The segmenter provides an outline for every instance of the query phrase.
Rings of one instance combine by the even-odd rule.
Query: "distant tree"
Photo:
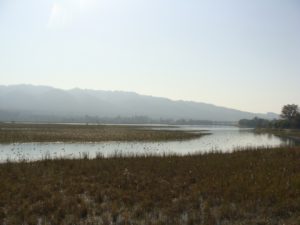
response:
[[[290,104],[283,106],[281,116],[282,118],[287,120],[290,121],[295,120],[298,114],[299,114],[298,110],[298,106],[294,104]]]
[[[296,128],[300,128],[300,113],[297,113],[295,120],[295,124]]]
[[[294,104],[289,104],[282,107],[281,119],[277,119],[270,121],[256,117],[251,120],[245,119],[243,119],[239,121],[239,125],[242,127],[265,128],[286,129],[300,129],[300,114],[298,106]]]
[[[266,128],[270,126],[271,124],[272,123],[268,120],[256,117],[251,120],[245,119],[240,120],[239,122],[239,126],[243,127],[258,128]]]

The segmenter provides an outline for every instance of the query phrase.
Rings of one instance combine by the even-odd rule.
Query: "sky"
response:
[[[75,87],[92,89],[133,91],[142,94],[208,103],[253,112],[274,112],[279,113],[283,105],[293,103],[300,105],[300,0],[294,0],[165,0],[14,0],[0,0],[0,85],[23,84],[47,85],[65,89],[70,89]]]

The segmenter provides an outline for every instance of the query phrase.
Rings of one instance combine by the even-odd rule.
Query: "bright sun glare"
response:
[[[48,27],[51,28],[63,28],[71,24],[78,15],[83,12],[88,10],[97,3],[93,0],[66,0],[58,2],[54,2],[51,10],[48,23]]]

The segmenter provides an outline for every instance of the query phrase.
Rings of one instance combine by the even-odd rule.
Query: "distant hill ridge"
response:
[[[165,98],[142,95],[132,92],[79,89],[64,90],[46,86],[20,85],[11,85],[9,86],[0,86],[0,121],[13,120],[31,121],[40,117],[45,118],[48,116],[52,118],[59,118],[91,116],[98,117],[121,117],[144,116],[154,119],[175,119],[173,120],[183,119],[221,121],[237,121],[241,119],[250,119],[256,116],[261,118],[272,119],[279,117],[275,113],[262,114],[258,114],[217,106],[211,104],[181,100],[176,101]]]

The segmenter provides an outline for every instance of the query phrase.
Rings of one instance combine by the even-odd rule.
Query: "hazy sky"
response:
[[[282,105],[289,103],[300,104],[300,0],[206,0],[81,0],[0,0],[0,85],[27,83],[48,85],[66,89],[75,87],[96,89],[133,91],[143,94],[204,102],[255,112],[280,111]]]

